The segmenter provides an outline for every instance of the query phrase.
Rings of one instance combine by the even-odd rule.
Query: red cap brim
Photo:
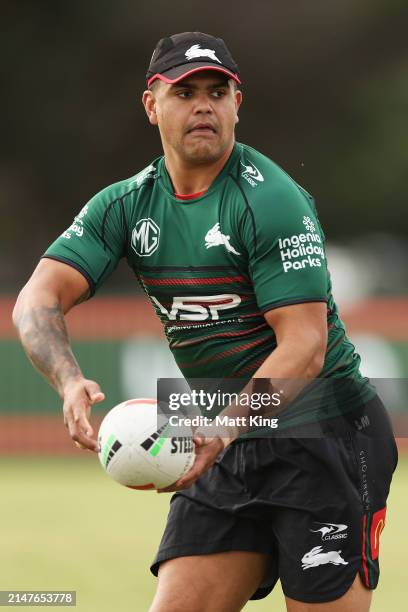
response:
[[[210,70],[220,72],[228,76],[234,80],[239,84],[241,84],[241,80],[239,79],[238,75],[230,71],[223,67],[219,67],[212,64],[203,64],[197,65],[196,63],[195,67],[181,66],[170,70],[163,74],[157,73],[148,79],[147,84],[148,88],[157,78],[168,84],[174,84],[197,72],[205,70]]]

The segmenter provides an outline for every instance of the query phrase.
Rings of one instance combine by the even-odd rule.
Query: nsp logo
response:
[[[158,249],[160,234],[160,227],[150,218],[138,220],[132,232],[131,246],[139,256],[149,256]]]
[[[163,306],[155,296],[150,297],[163,314],[170,320],[181,319],[179,320],[202,321],[209,319],[219,320],[219,311],[231,309],[239,305],[241,301],[240,295],[235,294],[223,294],[214,296],[194,296],[190,297],[186,296],[178,297],[174,297],[170,311]]]

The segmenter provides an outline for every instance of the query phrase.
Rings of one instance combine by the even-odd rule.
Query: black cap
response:
[[[203,70],[214,70],[225,74],[240,84],[239,70],[223,40],[201,32],[184,32],[160,40],[153,53],[146,77],[148,88],[154,80],[159,79],[169,83],[174,83],[196,72]]]

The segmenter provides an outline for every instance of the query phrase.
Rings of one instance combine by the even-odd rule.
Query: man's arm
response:
[[[323,366],[327,347],[327,302],[311,302],[309,303],[291,305],[271,310],[264,315],[267,322],[274,331],[277,342],[277,347],[254,374],[254,378],[311,379],[318,376]]]
[[[93,431],[88,420],[92,404],[102,401],[104,396],[96,382],[85,379],[71,349],[66,327],[64,316],[73,306],[85,300],[89,294],[89,285],[84,276],[71,266],[49,259],[42,259],[28,282],[19,294],[13,313],[13,320],[25,351],[33,364],[60,395],[64,402],[64,422],[68,429],[72,439],[80,445],[92,450],[98,450],[98,443],[93,437]]]
[[[297,396],[306,385],[308,381],[317,377],[321,371],[323,366],[327,347],[327,306],[325,302],[310,303],[291,305],[272,310],[264,314],[266,320],[275,333],[277,346],[253,375],[252,380],[242,391],[250,395],[253,389],[253,381],[257,379],[268,379],[274,388],[274,381],[279,384],[279,389],[283,388],[284,394],[282,398],[283,402],[281,409]],[[219,416],[248,416],[248,407],[232,404],[221,412]],[[224,447],[228,445],[239,435],[246,432],[246,428],[232,427],[225,429]]]
[[[274,330],[277,342],[277,346],[253,375],[253,379],[287,380],[285,395],[291,400],[304,386],[304,380],[317,378],[323,366],[327,345],[327,304],[323,301],[310,303],[291,305],[271,310],[264,315],[267,322]],[[160,492],[166,492],[189,488],[197,478],[211,467],[219,454],[225,448],[241,434],[247,431],[246,427],[223,427],[221,435],[219,426],[211,425],[202,429],[194,439],[196,448],[196,458],[193,467],[173,485]],[[233,417],[248,416],[248,407],[235,404],[231,404],[219,415]],[[252,389],[252,381],[241,391],[250,394]]]

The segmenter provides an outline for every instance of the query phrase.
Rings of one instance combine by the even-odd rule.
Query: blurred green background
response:
[[[364,373],[375,378],[408,379],[408,215],[406,180],[408,161],[408,49],[406,5],[402,0],[291,0],[270,0],[196,3],[122,0],[21,1],[4,0],[1,5],[0,70],[1,93],[0,188],[1,237],[0,246],[0,473],[3,521],[0,589],[77,589],[79,608],[92,612],[116,609],[146,610],[155,586],[147,568],[159,540],[168,505],[168,497],[129,491],[107,480],[95,459],[74,448],[63,426],[60,400],[27,362],[11,324],[11,313],[17,294],[48,245],[70,225],[73,217],[90,197],[106,185],[136,173],[162,152],[158,134],[148,123],[140,102],[146,69],[156,42],[164,36],[188,30],[205,31],[224,38],[240,67],[245,93],[236,137],[271,157],[315,196],[327,240],[328,259],[336,298],[350,335],[362,355]],[[122,263],[97,296],[71,313],[67,318],[74,349],[86,375],[100,383],[108,399],[93,411],[94,428],[109,408],[129,397],[155,395],[157,376],[179,376],[154,315],[127,267]],[[382,581],[372,610],[402,609],[399,602],[405,592],[404,545],[407,540],[407,459],[403,439],[400,446],[402,457],[391,494],[387,526],[382,539]],[[279,593],[262,602],[247,605],[249,610],[283,609]]]
[[[157,41],[167,35],[188,30],[209,32],[225,39],[241,69],[244,97],[237,137],[271,157],[316,197],[322,222],[330,240],[375,253],[392,271],[392,278],[382,278],[382,292],[396,291],[395,274],[401,280],[398,290],[407,293],[406,236],[408,213],[406,190],[407,147],[408,59],[406,4],[403,0],[303,0],[207,1],[198,8],[195,3],[137,0],[13,1],[1,2],[0,72],[2,83],[0,194],[2,225],[0,290],[18,289],[47,245],[71,223],[73,215],[96,192],[108,184],[135,174],[161,153],[157,130],[148,124],[141,101],[147,67]],[[117,272],[106,290],[137,290],[125,266]]]

